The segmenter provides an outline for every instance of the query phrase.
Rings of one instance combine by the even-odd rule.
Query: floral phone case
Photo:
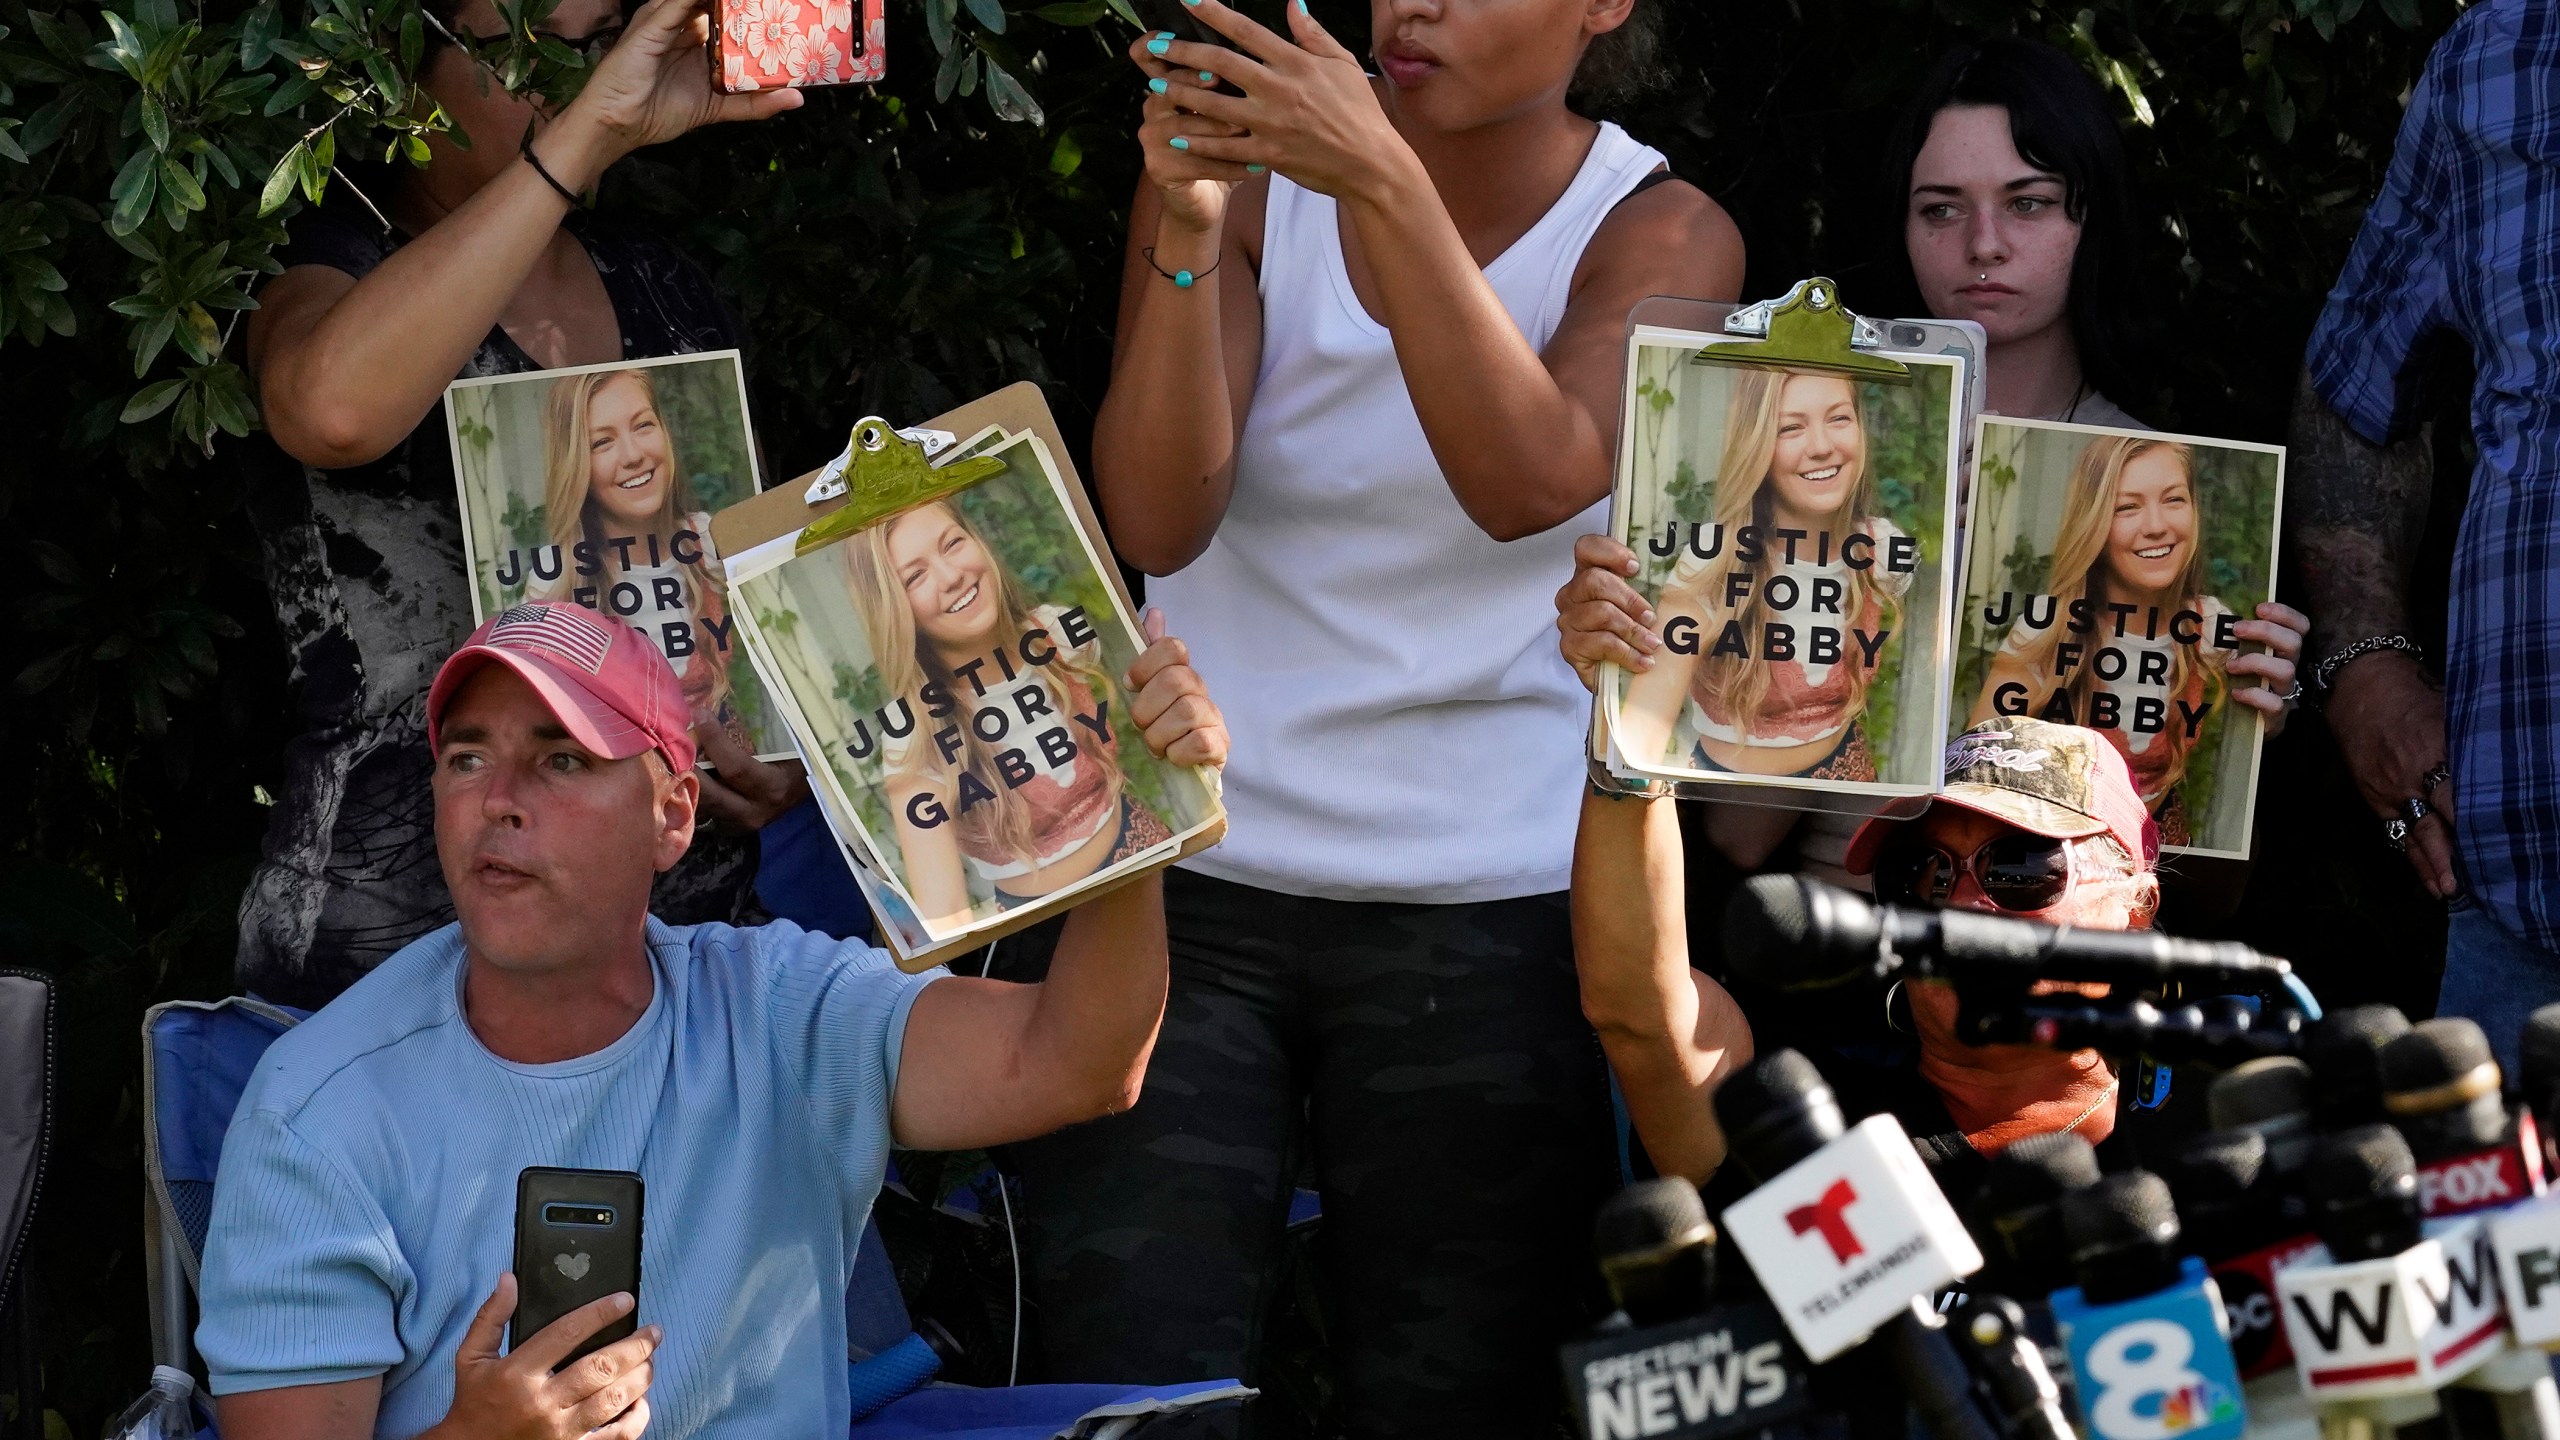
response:
[[[725,94],[877,81],[885,75],[885,25],[882,0],[713,0],[711,59],[717,85]]]

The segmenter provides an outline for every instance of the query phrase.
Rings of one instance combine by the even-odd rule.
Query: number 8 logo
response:
[[[2093,1431],[2109,1440],[2164,1440],[2196,1425],[2202,1417],[2174,1412],[2171,1399],[2182,1393],[2201,1391],[2206,1381],[2188,1365],[2194,1354],[2194,1340],[2184,1327],[2165,1320],[2147,1319],[2125,1323],[2106,1333],[2088,1350],[2084,1364],[2098,1391],[2087,1403]]]

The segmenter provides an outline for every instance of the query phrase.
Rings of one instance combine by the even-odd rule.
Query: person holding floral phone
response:
[[[333,179],[326,204],[297,216],[248,328],[248,361],[275,449],[252,463],[250,506],[306,718],[270,819],[264,857],[240,906],[239,983],[270,998],[316,1006],[452,914],[432,843],[423,705],[431,664],[473,627],[447,439],[436,408],[453,379],[734,347],[736,338],[705,276],[663,239],[588,215],[584,197],[620,157],[713,122],[764,119],[802,103],[796,90],[724,97],[710,87],[703,0],[650,0],[627,19],[620,0],[562,0],[533,26],[538,37],[585,48],[593,67],[576,99],[560,108],[509,93],[471,47],[502,36],[506,22],[492,0],[425,0],[432,45],[417,84],[453,121],[456,134],[432,137],[427,165]],[[722,726],[703,726],[703,810],[740,826],[762,825],[807,795],[804,778],[758,761]],[[658,912],[674,921],[734,919],[746,896],[752,851],[734,836],[708,835],[660,885]]]

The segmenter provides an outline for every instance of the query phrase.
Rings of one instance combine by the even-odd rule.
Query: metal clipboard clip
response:
[[[1691,364],[1752,363],[1825,370],[1888,383],[1910,384],[1910,368],[1874,352],[1886,346],[1884,325],[1848,311],[1841,302],[1836,283],[1825,276],[1800,281],[1785,296],[1738,309],[1725,318],[1726,333],[1756,338],[1749,343],[1714,345],[1698,351]]]
[[[959,441],[951,432],[925,429],[895,430],[877,416],[857,421],[846,449],[818,473],[803,496],[809,506],[842,496],[846,505],[805,527],[795,545],[795,553],[805,555],[910,508],[967,488],[1006,470],[1006,461],[986,454],[935,465],[933,457],[949,452]]]

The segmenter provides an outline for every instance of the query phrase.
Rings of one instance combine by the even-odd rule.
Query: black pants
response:
[[[1564,896],[1445,906],[1354,903],[1292,897],[1176,871],[1166,881],[1172,971],[1166,1021],[1135,1108],[1016,1149],[1028,1219],[1029,1273],[1052,1379],[1157,1383],[1257,1374],[1262,1327],[1278,1282],[1294,1157],[1309,1145],[1324,1205],[1318,1247],[1343,1422],[1349,1435],[1502,1437],[1549,1434],[1556,1408],[1556,1343],[1589,1318],[1589,1217],[1616,1177],[1604,1059],[1579,1009]]]

